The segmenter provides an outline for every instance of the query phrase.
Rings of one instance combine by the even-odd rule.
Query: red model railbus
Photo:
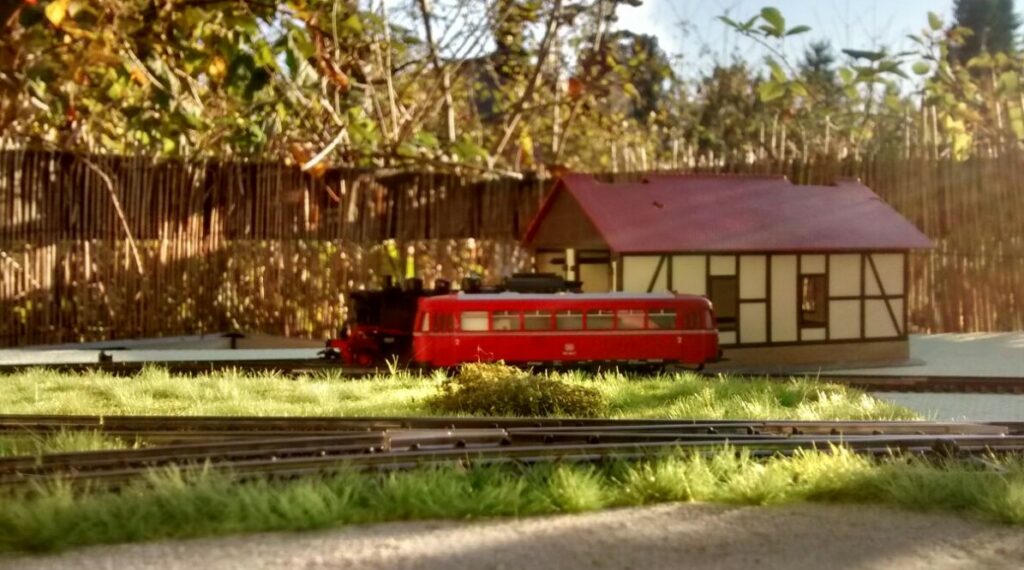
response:
[[[502,361],[519,364],[644,363],[700,367],[719,358],[717,328],[710,301],[703,297],[668,293],[640,294],[616,293],[588,294],[527,294],[515,293],[473,294],[459,293],[419,299],[413,334],[413,360],[422,365],[448,367],[462,363]]]

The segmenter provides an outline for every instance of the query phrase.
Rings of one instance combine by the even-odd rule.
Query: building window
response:
[[[822,328],[827,326],[827,283],[825,275],[802,275],[800,281],[800,327]]]
[[[709,298],[713,305],[718,321],[718,330],[736,330],[738,313],[738,279],[734,276],[714,276],[709,278]]]

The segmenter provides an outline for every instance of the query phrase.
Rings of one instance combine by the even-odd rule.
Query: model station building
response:
[[[522,243],[535,254],[536,271],[557,273],[583,282],[584,292],[673,292],[708,296],[718,315],[720,342],[730,363],[743,365],[906,361],[909,357],[907,322],[908,254],[913,250],[933,247],[929,239],[860,182],[842,181],[830,186],[795,185],[783,177],[744,176],[654,175],[635,182],[605,183],[589,175],[569,174],[559,179],[531,223]]]

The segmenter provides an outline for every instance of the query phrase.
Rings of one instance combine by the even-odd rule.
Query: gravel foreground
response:
[[[1024,559],[1024,529],[960,518],[952,515],[911,513],[882,507],[853,505],[796,505],[780,507],[738,507],[702,504],[673,504],[584,514],[477,522],[437,521],[377,524],[303,533],[278,533],[128,545],[89,547],[56,555],[0,557],[0,568],[39,569],[222,569],[259,570],[275,568],[312,569],[357,568],[370,570],[388,568],[435,570],[543,568],[631,568],[647,570],[674,568],[733,568],[838,569],[889,568],[912,569],[1020,568]]]

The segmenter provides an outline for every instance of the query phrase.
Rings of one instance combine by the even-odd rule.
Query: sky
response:
[[[620,28],[657,36],[661,46],[669,55],[678,56],[677,67],[684,75],[692,75],[713,65],[715,61],[729,60],[733,54],[756,59],[764,56],[763,49],[734,33],[715,18],[725,13],[735,20],[747,20],[766,6],[774,6],[781,11],[790,27],[803,24],[812,27],[811,32],[785,40],[788,54],[799,56],[808,42],[828,38],[836,49],[875,49],[886,46],[895,52],[910,46],[906,34],[916,33],[927,26],[927,12],[937,12],[947,24],[951,19],[953,0],[645,0],[641,7],[621,6],[618,11]]]

